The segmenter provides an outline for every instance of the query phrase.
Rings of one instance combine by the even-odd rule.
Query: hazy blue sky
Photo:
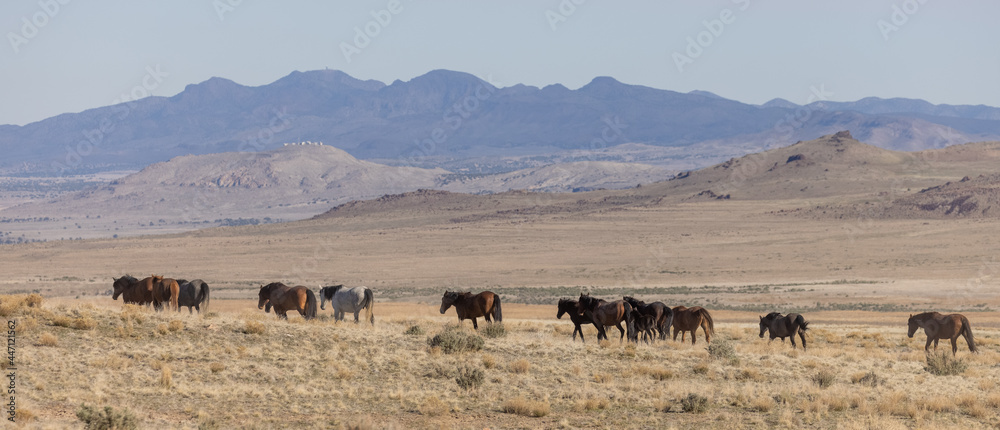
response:
[[[868,96],[922,98],[935,103],[1000,105],[1000,1],[850,0],[827,2],[793,0],[649,1],[429,1],[425,0],[313,1],[209,0],[135,1],[6,0],[0,3],[0,26],[5,42],[0,48],[0,124],[23,124],[59,114],[112,104],[124,94],[169,96],[216,75],[253,86],[269,83],[295,70],[340,69],[355,77],[382,81],[405,80],[441,68],[468,72],[506,86],[521,83],[538,86],[559,83],[576,89],[597,76],[610,76],[627,83],[685,92],[699,88],[748,103],[761,103],[778,96],[800,104],[807,101],[812,87],[823,87],[832,100],[849,101]],[[376,36],[355,43],[356,29],[367,29]],[[385,10],[392,19],[380,25],[371,12]],[[358,50],[345,58],[342,42]]]

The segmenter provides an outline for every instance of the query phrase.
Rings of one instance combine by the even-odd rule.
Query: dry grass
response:
[[[252,406],[267,398],[297,406],[298,426],[338,427],[368,417],[386,427],[407,428],[469,426],[468,416],[477,416],[474,426],[519,427],[589,427],[592,419],[617,427],[662,427],[664,418],[685,426],[839,427],[852,428],[918,426],[937,421],[971,429],[999,420],[1000,396],[987,390],[997,385],[992,366],[1000,353],[1000,332],[982,326],[975,335],[984,341],[980,357],[959,353],[969,367],[962,377],[937,377],[926,372],[922,343],[892,342],[889,346],[865,345],[865,329],[822,326],[828,332],[811,340],[809,351],[790,356],[788,345],[761,341],[741,324],[715,322],[721,337],[728,338],[739,361],[712,359],[705,346],[665,342],[636,346],[614,342],[600,344],[573,342],[568,334],[548,327],[551,321],[509,319],[507,336],[485,340],[481,351],[447,354],[428,347],[426,337],[404,334],[413,325],[431,328],[428,332],[458,331],[472,335],[471,327],[456,328],[451,318],[396,316],[383,305],[376,328],[332,323],[328,320],[305,322],[296,316],[285,322],[268,315],[241,310],[228,312],[223,301],[212,319],[154,312],[141,308],[21,308],[42,321],[88,313],[98,324],[92,331],[44,324],[24,334],[29,345],[42,345],[41,339],[55,339],[56,348],[25,347],[21,359],[32,371],[24,404],[55,405],[72,410],[84,401],[106,404],[106,399],[123,398],[145,427],[172,427],[181,419],[208,428],[291,425],[277,419],[255,413]],[[46,409],[33,408],[39,422],[65,427],[74,425]],[[825,371],[833,375],[833,383],[822,388],[815,378]],[[184,328],[170,331],[172,321],[181,321]],[[941,378],[948,378],[952,387],[942,391]],[[344,417],[331,424],[330,412]],[[529,324],[543,328],[535,331],[523,330]],[[184,399],[199,399],[197,409]],[[119,336],[127,326],[131,336]]]

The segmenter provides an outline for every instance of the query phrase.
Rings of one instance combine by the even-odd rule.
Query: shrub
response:
[[[179,320],[173,320],[169,322],[168,327],[169,331],[173,332],[177,332],[178,331],[183,330],[184,326],[183,322]]]
[[[46,332],[41,335],[37,343],[38,346],[53,346],[53,347],[58,345],[58,338],[54,335],[50,333]]]
[[[852,377],[852,383],[876,387],[882,382],[877,374],[873,371],[870,371],[866,373],[861,373],[857,374]]]
[[[531,364],[530,362],[524,359],[520,359],[510,364],[510,371],[514,373],[522,374],[526,373],[530,370]]]
[[[506,336],[507,333],[503,324],[490,322],[490,323],[485,324],[483,328],[479,332],[482,336],[490,339]]]
[[[170,367],[164,364],[161,368],[161,372],[160,385],[165,388],[170,388],[173,384],[172,375],[172,371]]]
[[[97,321],[92,318],[88,317],[81,317],[73,320],[72,328],[79,330],[90,330],[96,328],[98,324]]]
[[[418,410],[422,415],[431,416],[438,416],[449,412],[450,408],[446,403],[436,396],[430,396],[424,400]]]
[[[210,371],[213,373],[218,373],[226,369],[226,365],[220,362],[212,362],[209,366]]]
[[[818,385],[822,388],[826,388],[832,385],[836,377],[835,373],[829,370],[820,370],[817,374],[813,376],[812,380]]]
[[[246,321],[244,326],[243,333],[248,334],[262,334],[266,332],[266,326],[262,323],[258,321],[254,321],[250,320],[251,321]]]
[[[937,354],[933,353],[928,353],[926,357],[927,363],[925,368],[929,373],[940,376],[953,375],[957,375],[962,373],[966,370],[967,365],[963,360],[950,357],[945,351]]]
[[[85,430],[130,430],[138,428],[138,421],[134,415],[127,409],[119,412],[110,406],[106,406],[102,409],[98,409],[82,404],[76,414],[79,420],[84,423]]]
[[[691,392],[689,395],[681,400],[681,407],[684,412],[693,413],[700,413],[705,412],[708,408],[708,398]]]
[[[486,369],[491,369],[496,367],[497,363],[496,359],[494,356],[487,354],[483,354],[481,361],[483,365]]]
[[[730,341],[726,340],[719,340],[709,344],[707,350],[710,356],[715,359],[733,361],[738,359],[735,349]]]
[[[469,390],[479,388],[483,383],[485,379],[485,373],[482,369],[470,367],[463,367],[458,370],[458,375],[456,378],[456,382],[462,389]]]
[[[444,331],[427,340],[430,347],[439,347],[443,352],[448,354],[457,353],[468,351],[477,351],[482,349],[485,343],[482,337],[464,332],[459,328],[449,328]]]
[[[502,407],[503,412],[532,417],[543,417],[549,414],[550,410],[550,404],[546,401],[530,401],[521,396],[505,401]]]
[[[404,333],[404,334],[409,335],[423,335],[425,332],[423,328],[421,326],[417,325],[411,325]]]

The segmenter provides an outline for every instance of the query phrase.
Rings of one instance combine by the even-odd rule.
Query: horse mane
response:
[[[344,287],[344,284],[339,284],[337,285],[321,287],[320,292],[321,296],[327,299],[327,300],[331,300],[335,295],[337,291]]]
[[[286,285],[280,282],[273,282],[268,284],[263,287],[269,290],[273,288],[282,287],[286,287]]]
[[[779,312],[771,312],[764,317],[765,320],[777,318],[782,316],[783,315]]]
[[[138,279],[128,274],[126,274],[119,278],[119,280],[124,279],[131,283],[134,283],[138,281]]]

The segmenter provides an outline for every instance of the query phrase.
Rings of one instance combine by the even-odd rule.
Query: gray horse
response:
[[[346,288],[342,285],[322,287],[320,291],[320,308],[324,310],[326,301],[330,301],[334,311],[335,320],[340,321],[344,320],[345,312],[353,312],[356,324],[359,320],[359,312],[363,309],[367,309],[367,316],[373,326],[374,324],[374,317],[373,313],[374,301],[372,290],[366,287],[360,287]]]
[[[189,309],[189,314],[193,314],[192,307],[200,312],[203,303],[207,313],[210,297],[210,290],[208,285],[200,279],[189,281],[179,279],[177,281],[179,285],[178,310],[179,312],[181,307],[186,305]]]

